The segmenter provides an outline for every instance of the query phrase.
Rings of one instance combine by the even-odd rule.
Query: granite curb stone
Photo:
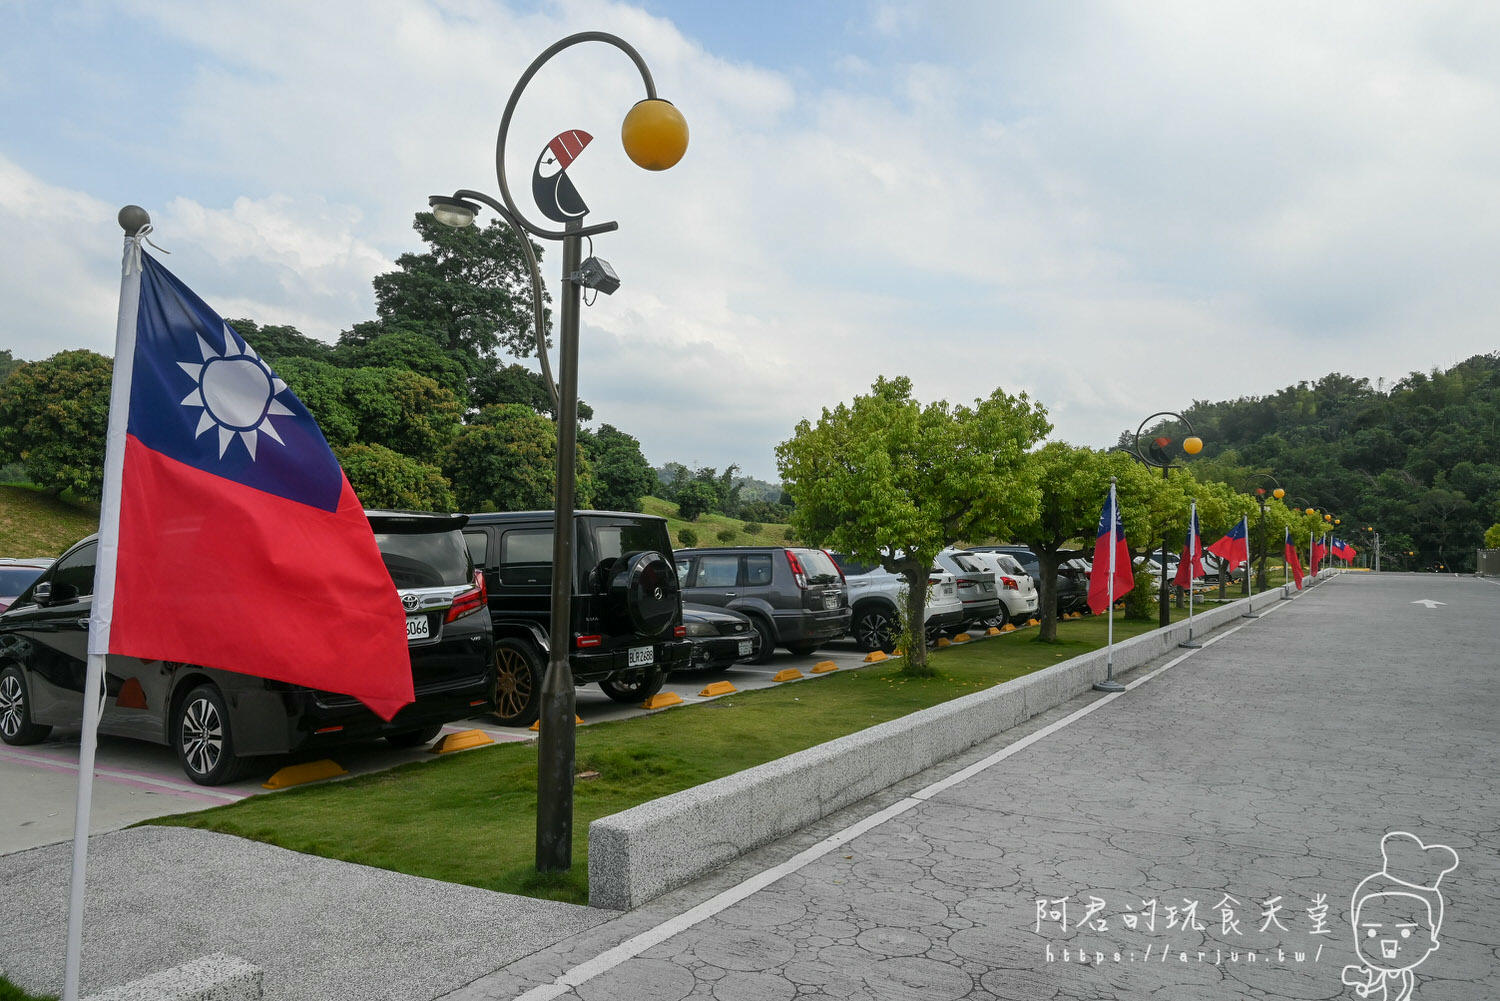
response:
[[[122,986],[90,996],[86,1001],[262,1001],[263,970],[241,959],[219,952],[136,980]]]

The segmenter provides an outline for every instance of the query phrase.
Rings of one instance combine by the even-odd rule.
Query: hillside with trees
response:
[[[1366,525],[1382,534],[1384,567],[1471,571],[1487,529],[1500,521],[1500,353],[1473,356],[1445,371],[1414,372],[1389,387],[1372,386],[1369,380],[1336,374],[1290,386],[1270,395],[1219,402],[1197,401],[1183,412],[1205,444],[1203,456],[1191,464],[1199,474],[1248,487],[1259,472],[1274,475],[1291,496],[1332,512],[1343,521],[1341,535],[1358,548],[1369,539]]]

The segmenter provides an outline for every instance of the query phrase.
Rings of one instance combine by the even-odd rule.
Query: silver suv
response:
[[[820,646],[849,632],[851,614],[844,576],[832,559],[822,550],[794,547],[730,547],[683,549],[674,554],[684,602],[728,608],[749,618],[760,639],[759,651],[750,663],[769,662],[775,647],[780,645],[799,655],[809,655]]]

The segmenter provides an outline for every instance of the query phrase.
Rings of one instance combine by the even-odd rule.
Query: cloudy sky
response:
[[[698,0],[247,3],[0,1],[0,346],[28,359],[79,346],[111,352],[118,285],[119,205],[146,205],[171,268],[223,314],[291,324],[324,339],[375,313],[369,280],[418,244],[409,223],[430,192],[494,187],[493,135],[514,79],[541,48],[573,30],[609,29],[634,42],[693,131],[687,158],[663,175],[636,170],[618,148],[618,121],[641,92],[627,59],[602,44],[574,49],[542,70],[517,112],[510,169],[522,191],[537,148],[559,130],[579,127],[600,138],[570,171],[597,219],[618,219],[620,230],[595,242],[625,283],[584,313],[581,394],[604,420],[637,434],[650,460],[726,465],[774,479],[773,449],[800,419],[863,391],[877,375],[910,374],[922,399],[970,400],[999,386],[1041,399],[1063,439],[1103,445],[1151,411],[1272,390],[1334,370],[1386,379],[1497,349],[1500,290],[1500,6],[1490,2],[1100,3],[702,2]]]

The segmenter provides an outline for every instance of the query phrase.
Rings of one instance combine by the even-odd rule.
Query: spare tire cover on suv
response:
[[[673,564],[662,554],[654,551],[624,555],[619,561],[609,583],[609,604],[611,614],[641,636],[656,636],[667,633],[672,627],[680,605],[680,587]]]

